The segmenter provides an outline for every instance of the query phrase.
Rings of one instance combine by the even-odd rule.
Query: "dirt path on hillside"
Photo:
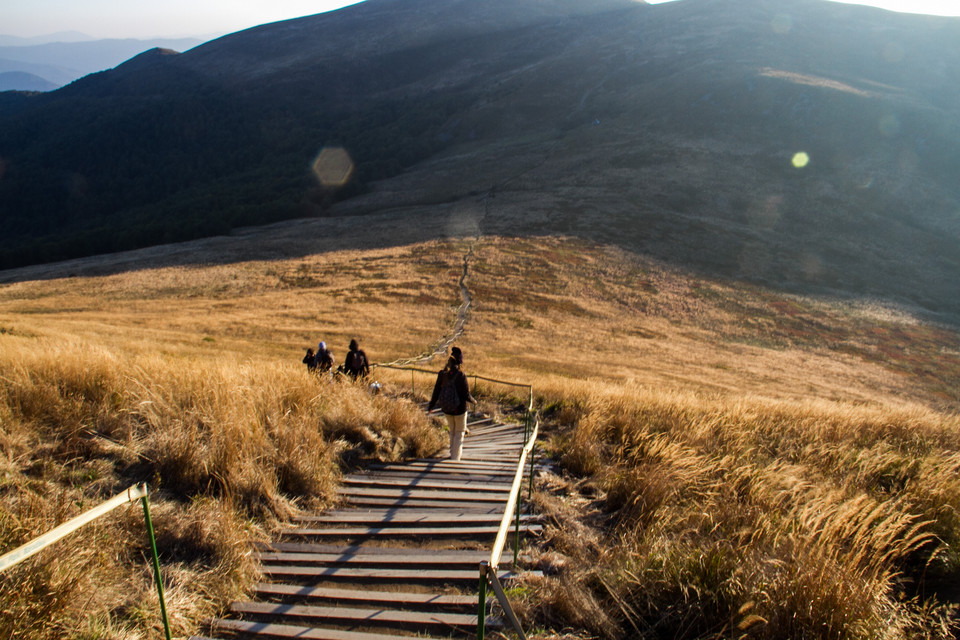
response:
[[[388,366],[409,366],[423,364],[428,362],[438,355],[445,356],[449,347],[460,337],[469,318],[472,301],[472,296],[467,284],[470,262],[473,256],[475,248],[480,238],[479,233],[471,243],[463,259],[462,271],[458,283],[460,293],[461,303],[457,309],[455,321],[451,333],[430,346],[425,352],[410,358],[400,359],[384,364]]]
[[[512,182],[535,170],[544,164],[560,142],[559,136],[549,147],[541,161],[492,186],[482,197],[482,214],[477,223],[477,231],[464,256],[462,270],[458,284],[460,292],[461,303],[457,310],[455,321],[451,333],[430,346],[422,353],[414,357],[400,359],[383,364],[387,366],[411,366],[425,364],[437,356],[445,356],[449,348],[462,334],[470,315],[473,299],[467,283],[470,271],[470,263],[482,235],[483,224],[490,212],[491,202],[495,197],[498,190],[505,188]],[[585,100],[594,89],[590,89],[584,97]]]

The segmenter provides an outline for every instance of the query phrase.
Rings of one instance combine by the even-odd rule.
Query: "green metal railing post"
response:
[[[166,640],[171,640],[171,635],[168,617],[166,609],[164,593],[159,561],[154,530],[150,513],[148,495],[145,494],[141,499],[149,541],[151,549],[154,572],[155,582],[158,594],[165,636]],[[144,490],[146,491],[146,484],[143,484]]]
[[[532,494],[534,487],[535,459],[535,447],[531,449],[530,456],[530,469],[529,478],[528,497],[528,501],[532,501]]]
[[[487,574],[488,561],[481,561],[479,564],[479,600],[478,611],[477,634],[477,640],[484,640],[485,636],[486,600]]]
[[[520,542],[521,500],[519,495],[520,491],[518,491],[518,496],[516,502],[515,536],[513,554],[513,560],[515,569],[518,565],[518,561]]]

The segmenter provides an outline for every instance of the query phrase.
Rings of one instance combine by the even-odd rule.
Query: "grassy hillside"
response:
[[[325,338],[340,359],[351,336],[358,338],[372,360],[382,362],[427,352],[453,325],[465,255],[473,304],[461,344],[469,371],[533,383],[549,429],[544,442],[563,465],[536,498],[552,519],[538,562],[549,577],[518,591],[529,626],[613,637],[714,637],[740,631],[768,638],[949,636],[959,563],[954,550],[960,531],[957,480],[960,335],[889,307],[795,296],[708,279],[611,247],[569,238],[516,239],[481,237],[217,264],[230,246],[202,246],[208,265],[177,264],[178,255],[141,255],[135,271],[93,259],[0,286],[0,385],[4,490],[0,497],[0,541],[10,547],[134,481],[145,479],[157,488],[157,521],[177,633],[185,633],[255,579],[244,547],[295,510],[329,502],[342,460],[427,454],[441,445],[443,436],[408,403],[389,397],[410,387],[410,378],[376,370],[390,394],[371,398],[362,388],[318,384],[299,362],[305,348]],[[0,579],[6,632],[40,638],[158,638],[138,513],[131,509]],[[261,235],[255,244],[269,254],[270,238]],[[196,260],[202,247],[183,247]]]

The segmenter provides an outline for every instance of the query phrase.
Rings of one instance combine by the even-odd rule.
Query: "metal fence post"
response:
[[[487,568],[489,565],[488,561],[481,561],[479,564],[479,598],[478,611],[477,634],[477,640],[484,640],[485,635],[486,602]]]
[[[529,486],[528,491],[528,501],[532,501],[532,494],[534,486],[535,460],[535,446],[531,449],[530,456],[531,460],[530,461]]]
[[[518,564],[519,549],[520,543],[520,532],[521,510],[521,501],[520,494],[523,490],[518,490],[518,494],[516,502],[516,511],[515,534],[514,549],[513,558],[514,568],[516,568]]]
[[[146,495],[147,487],[145,483],[143,486],[145,494],[141,499],[150,546],[151,547],[155,581],[158,594],[165,636],[166,640],[171,640],[171,635],[168,617],[166,609],[163,586],[157,549],[154,530],[150,513],[148,495]]]

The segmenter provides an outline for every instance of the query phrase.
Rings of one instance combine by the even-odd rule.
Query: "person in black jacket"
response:
[[[302,361],[307,367],[308,372],[313,373],[316,371],[316,358],[314,352],[312,348],[306,348],[306,354]]]
[[[364,351],[360,349],[356,339],[352,339],[349,344],[349,350],[345,358],[342,368],[343,372],[350,376],[355,380],[359,378],[365,378],[369,372],[369,362]]]
[[[464,433],[466,428],[467,413],[466,408],[467,401],[476,405],[476,401],[470,393],[467,378],[461,369],[463,359],[461,349],[454,347],[445,367],[438,374],[434,390],[428,406],[428,412],[433,410],[434,406],[438,406],[445,415],[448,425],[450,436],[449,456],[451,460],[457,461],[461,459]]]

